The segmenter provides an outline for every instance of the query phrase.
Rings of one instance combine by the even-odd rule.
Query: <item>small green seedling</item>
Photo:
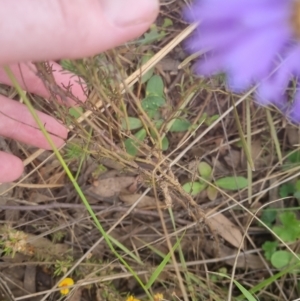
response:
[[[144,34],[144,36],[140,41],[141,44],[144,45],[153,43],[153,42],[162,40],[166,35],[166,31],[163,29],[165,29],[173,25],[173,23],[171,19],[167,18],[165,18],[160,30],[155,24],[152,24],[150,27],[150,31]]]
[[[67,144],[66,148],[66,152],[64,155],[65,160],[76,160],[80,159],[85,152],[85,151],[82,146],[76,143],[73,143],[72,141],[68,143]]]
[[[244,188],[248,186],[248,180],[244,177],[240,176],[232,177],[225,177],[212,181],[212,170],[211,166],[207,163],[202,161],[198,165],[198,172],[200,176],[203,180],[188,182],[183,185],[183,189],[187,192],[194,196],[198,194],[203,190],[207,189],[207,195],[210,200],[215,200],[219,191],[214,187],[208,184],[207,182],[211,182],[215,186],[226,190],[235,191]]]
[[[292,196],[296,198],[298,200],[300,200],[300,179],[295,180],[297,181],[292,181],[282,184],[279,189],[279,194],[281,198],[291,197]],[[295,167],[299,166],[300,162],[300,151],[295,151],[297,152],[292,152],[288,155],[286,160],[283,166],[283,170],[288,170]]]
[[[156,129],[159,130],[164,125],[163,117],[161,114],[161,108],[166,106],[166,101],[164,91],[164,85],[163,81],[161,77],[157,75],[153,75],[147,80],[145,98],[141,102],[141,106],[144,111],[148,116],[154,124]],[[129,116],[126,120],[124,119],[121,120],[123,129],[132,131],[139,130],[134,134],[134,138],[129,138],[125,140],[125,145],[127,153],[133,156],[136,156],[141,145],[147,135],[146,131],[143,127],[142,121],[138,118]],[[186,131],[190,128],[191,124],[187,119],[183,118],[177,118],[174,120],[172,120],[172,124],[169,130],[171,132],[182,132]],[[162,151],[166,151],[169,147],[169,142],[167,137],[163,137],[161,141]],[[157,140],[162,138],[157,137],[156,131],[152,128],[150,128],[150,133],[153,139]]]
[[[284,242],[289,243],[296,242],[300,237],[300,220],[296,216],[294,212],[284,212],[279,214],[279,219],[282,224],[271,226],[272,229]],[[264,255],[267,260],[269,260],[274,268],[280,269],[290,264],[294,256],[289,252],[285,250],[278,250],[279,244],[277,241],[267,241],[261,246],[264,251]],[[261,219],[263,222],[270,223],[270,219],[265,219],[267,215],[262,215]]]
[[[71,266],[73,265],[74,260],[71,256],[67,256],[69,257],[64,261],[56,260],[55,265],[54,275],[56,276],[60,276],[66,273]]]
[[[145,129],[141,129],[135,134],[134,135],[135,139],[131,139],[131,138],[126,139],[124,143],[126,148],[127,153],[133,156],[136,156],[140,147],[141,143],[143,142],[146,137],[146,133],[147,134]]]
[[[206,126],[210,126],[213,122],[219,118],[219,115],[217,114],[212,116],[208,116],[207,113],[203,113],[203,114],[200,119],[199,118],[198,124],[201,124],[203,122]]]

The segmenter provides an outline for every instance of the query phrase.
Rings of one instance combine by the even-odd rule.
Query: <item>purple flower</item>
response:
[[[233,91],[238,93],[250,88],[253,84],[259,84],[255,96],[257,101],[262,105],[273,104],[286,114],[291,121],[300,123],[300,89],[298,93],[300,82],[300,1],[294,0],[195,0],[194,4],[183,12],[186,20],[191,23],[199,22],[194,34],[187,43],[187,50],[192,53],[207,49],[208,53],[195,64],[195,72],[200,75],[209,76],[222,72],[226,73],[228,87]],[[293,98],[293,102],[289,104],[289,98],[287,94],[287,89],[292,81],[295,83],[296,91]]]

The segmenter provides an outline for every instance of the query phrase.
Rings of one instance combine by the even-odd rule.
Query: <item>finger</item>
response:
[[[36,94],[46,99],[50,97],[49,87],[45,87],[43,80],[37,75],[37,71],[35,65],[31,63],[22,63],[20,64],[13,64],[9,66],[11,70],[16,78],[22,89],[28,92]],[[51,62],[50,64],[53,71],[53,75],[56,82],[62,89],[71,92],[78,100],[83,102],[86,100],[86,96],[84,92],[85,84],[82,79],[70,73],[63,70],[61,66],[54,62]],[[3,68],[0,68],[0,82],[8,85],[12,86],[11,81]],[[67,102],[63,101],[64,104],[74,105],[75,101],[69,98],[68,97]],[[59,96],[57,95],[58,100],[60,100]]]
[[[17,102],[0,95],[0,135],[6,137],[11,138],[30,145],[45,149],[51,149],[51,148],[26,106]],[[52,117],[41,112],[37,112],[38,115],[55,144],[58,147],[62,145],[67,136],[68,132],[66,128]]]
[[[0,152],[0,183],[10,182],[15,180],[20,177],[23,171],[23,164],[21,160],[17,157],[14,156],[14,155],[2,152]]]
[[[0,0],[0,9],[1,30],[0,43],[1,47],[0,58],[0,65],[23,61],[34,61],[64,58],[78,58],[92,55],[114,47],[139,36],[148,28],[155,19],[159,10],[158,0],[77,0],[70,1],[66,0],[9,0]]]

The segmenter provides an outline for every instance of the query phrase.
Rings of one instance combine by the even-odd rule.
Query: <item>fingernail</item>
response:
[[[159,9],[159,0],[101,0],[105,15],[115,26],[122,27],[128,27],[145,23],[150,23],[154,21],[158,13]]]

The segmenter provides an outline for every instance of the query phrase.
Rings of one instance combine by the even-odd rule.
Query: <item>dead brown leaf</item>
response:
[[[243,236],[241,232],[238,227],[229,220],[226,216],[221,213],[219,213],[219,214],[209,218],[206,221],[212,230],[216,231],[220,236],[232,245],[238,248],[240,247],[240,244],[242,240]],[[244,245],[242,244],[241,248],[243,249]]]
[[[94,181],[93,185],[86,190],[98,195],[99,197],[106,198],[115,197],[113,196],[119,195],[122,190],[133,184],[136,179],[136,177],[131,177],[127,176],[129,177],[116,177],[101,179]]]
[[[224,262],[228,264],[229,265],[233,266],[235,261],[235,257],[233,257],[238,255],[235,249],[230,248],[224,245],[216,245],[216,242],[211,242],[213,243],[209,243],[203,244],[204,249],[205,253],[209,254],[210,256],[222,258],[230,257],[232,258],[224,259]],[[249,254],[242,252],[241,252],[237,260],[236,265],[237,268],[241,268],[245,269],[248,268],[253,270],[260,269],[261,269],[265,267],[263,263],[263,262],[259,256],[253,254]]]
[[[288,140],[290,144],[290,145],[294,146],[295,145],[299,145],[300,143],[300,133],[298,128],[289,125],[289,126],[286,127],[286,132]]]
[[[156,202],[155,198],[147,196],[144,196],[139,203],[138,202],[137,208],[143,208],[147,207],[156,208]],[[125,204],[130,205],[134,204],[141,196],[141,194],[128,194],[130,195],[124,194],[120,194],[119,196],[120,200],[124,202]],[[163,206],[162,202],[159,202],[161,206]]]
[[[37,191],[33,191],[31,192],[30,192],[29,196],[28,201],[32,203],[37,203],[37,204],[49,201],[50,199],[51,201],[51,197],[48,196]]]
[[[224,159],[226,163],[230,166],[234,168],[236,168],[240,165],[241,159],[241,152],[238,150],[233,149],[231,148],[227,155],[224,156]]]

